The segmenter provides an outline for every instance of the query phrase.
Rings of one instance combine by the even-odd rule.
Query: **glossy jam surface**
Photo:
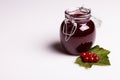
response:
[[[93,43],[94,43],[95,37],[96,32],[94,23],[92,22],[94,21],[89,20],[86,24],[85,22],[85,26],[83,26],[84,24],[80,22],[77,22],[77,28],[73,35],[72,35],[68,41],[65,40],[66,35],[63,33],[63,29],[66,25],[65,26],[65,21],[62,22],[60,29],[60,35],[61,43],[63,47],[65,50],[66,51],[70,54],[74,55],[78,55],[82,52],[84,52],[90,49]],[[69,20],[67,23],[67,30],[66,28],[67,33],[70,33],[73,26],[73,25]]]

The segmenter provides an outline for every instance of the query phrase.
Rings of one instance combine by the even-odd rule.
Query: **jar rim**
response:
[[[73,15],[77,14],[81,15],[78,17],[81,18],[79,17],[83,18],[87,16],[90,16],[91,12],[91,10],[87,8],[83,7],[78,7],[74,8],[69,8],[65,10],[65,15],[68,15],[74,18],[75,18],[77,17]]]

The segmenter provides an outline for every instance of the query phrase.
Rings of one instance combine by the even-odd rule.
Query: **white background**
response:
[[[0,80],[120,80],[119,74],[120,72],[120,48],[119,50],[120,40],[119,36],[120,32],[120,1],[118,0],[0,0]],[[111,66],[99,67],[101,66],[94,66],[90,69],[86,69],[77,65],[74,62],[77,57],[78,56],[73,56],[65,54],[59,49],[59,31],[60,25],[64,18],[64,10],[71,7],[77,7],[81,6],[82,5],[92,9],[92,15],[102,20],[102,24],[100,28],[97,28],[97,33],[96,42],[93,44],[95,45],[97,44],[111,51],[109,55],[110,63],[111,61]]]

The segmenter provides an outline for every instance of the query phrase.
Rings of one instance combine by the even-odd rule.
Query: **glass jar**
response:
[[[60,35],[61,43],[63,47],[65,50],[66,51],[70,54],[74,55],[78,55],[82,52],[85,52],[90,49],[93,44],[95,40],[96,31],[94,22],[91,19],[91,10],[83,7],[78,7],[80,8],[74,8],[76,9],[72,10],[69,9],[65,11],[65,19],[62,23],[60,29]]]

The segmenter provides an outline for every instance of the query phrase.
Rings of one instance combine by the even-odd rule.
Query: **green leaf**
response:
[[[110,65],[110,63],[108,55],[110,52],[110,51],[103,48],[99,47],[99,45],[96,45],[96,46],[92,48],[89,50],[87,51],[90,52],[98,54],[96,55],[101,59],[96,63],[90,63],[88,62],[86,63],[82,61],[81,57],[78,57],[75,62],[75,63],[79,64],[79,65],[84,67],[87,68],[91,68],[93,64],[94,65],[105,66]]]
[[[97,45],[94,47],[87,51],[93,52],[91,53],[96,53],[98,56],[99,54],[102,55],[100,54],[107,55],[111,52],[110,51],[103,48],[99,47],[99,45]]]
[[[84,63],[81,58],[82,57],[79,57],[77,58],[75,63],[79,64],[79,65],[84,67],[87,68],[91,68],[93,64],[94,63],[87,63],[89,62]]]

